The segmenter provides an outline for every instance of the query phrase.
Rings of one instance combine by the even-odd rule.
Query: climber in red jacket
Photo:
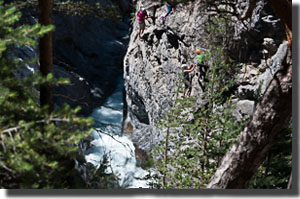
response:
[[[138,15],[139,31],[139,40],[143,40],[142,39],[141,35],[144,33],[145,25],[145,19],[147,19],[149,17],[145,9],[146,8],[140,8],[142,9],[138,12],[137,17]]]

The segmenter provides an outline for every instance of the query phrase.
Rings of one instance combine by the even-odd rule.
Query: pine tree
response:
[[[46,77],[39,73],[28,76],[21,80],[15,76],[16,71],[20,70],[25,67],[17,59],[13,59],[9,54],[25,46],[37,46],[37,40],[47,33],[53,30],[53,26],[41,26],[41,24],[16,26],[15,23],[21,18],[21,13],[16,11],[16,7],[9,5],[3,5],[3,0],[0,0],[0,63],[1,67],[0,74],[1,79],[0,86],[0,174],[0,186],[3,188],[72,188],[76,187],[76,179],[77,173],[74,166],[74,160],[78,154],[77,151],[77,145],[82,138],[88,135],[92,120],[75,116],[81,108],[71,109],[67,106],[49,113],[47,107],[39,107],[39,101],[38,90],[41,84],[55,85],[68,83],[67,79],[54,79],[52,74],[48,74]],[[25,62],[31,62],[35,60],[25,60]]]

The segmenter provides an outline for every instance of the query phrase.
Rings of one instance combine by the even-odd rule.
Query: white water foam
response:
[[[117,88],[111,96],[107,98],[103,106],[95,109],[91,115],[94,119],[96,128],[91,135],[94,139],[91,143],[92,147],[86,151],[86,155],[85,157],[86,161],[91,163],[98,169],[106,155],[110,167],[105,170],[106,174],[113,174],[118,177],[118,183],[121,188],[148,188],[147,181],[142,179],[149,173],[136,165],[135,148],[132,142],[126,136],[121,136],[121,124],[123,117],[122,108],[123,110],[123,80],[120,78]]]

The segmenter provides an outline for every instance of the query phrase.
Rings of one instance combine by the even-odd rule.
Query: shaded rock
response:
[[[63,66],[68,66],[68,70],[78,74],[88,82],[93,92],[93,94],[103,98],[113,90],[111,85],[115,85],[118,77],[122,72],[122,61],[126,51],[127,36],[129,29],[128,24],[122,22],[109,20],[110,19],[101,19],[73,16],[65,16],[57,14],[54,18],[54,22],[56,29],[54,36],[54,63]]]
[[[144,102],[143,102],[141,97],[136,93],[133,93],[132,99],[133,99],[132,103],[131,103],[129,111],[133,113],[135,115],[139,122],[147,124],[149,124],[149,120],[147,112],[145,106]]]
[[[275,15],[271,7],[264,1],[258,1],[254,10],[251,17],[247,20],[242,22],[235,18],[232,19],[234,27],[235,32],[233,40],[231,46],[230,53],[233,58],[239,61],[246,62],[259,62],[263,57],[263,53],[261,52],[262,44],[265,38],[272,38],[277,47],[279,46],[283,38],[285,38],[284,31],[279,19]],[[242,4],[246,2],[242,0],[238,3],[242,5]],[[245,4],[244,6],[239,8],[240,9],[245,8]],[[248,1],[247,3],[246,3],[248,8]],[[239,11],[242,13],[244,11]]]
[[[246,100],[242,100],[237,102],[236,103],[236,108],[232,111],[233,117],[234,115],[237,119],[237,121],[241,121],[241,119],[245,116],[251,116],[253,114],[255,106],[255,102],[254,101]]]
[[[39,71],[39,68],[36,62],[29,63],[31,61],[38,56],[37,49],[30,46],[24,46],[24,47],[17,49],[14,50],[9,53],[8,58],[11,59],[17,58],[20,63],[25,67],[21,68],[18,68],[14,73],[16,77],[20,80],[22,80],[27,76],[31,75]]]
[[[252,85],[242,85],[238,87],[237,96],[238,97],[240,98],[238,99],[252,99],[254,100],[255,99],[254,95],[255,97],[255,91],[256,91],[254,86]]]
[[[138,145],[134,144],[135,149],[134,153],[135,151],[136,162],[137,160],[137,166],[144,167],[144,166],[146,163],[148,159],[148,155],[144,150],[140,149]]]
[[[264,38],[264,40],[263,44],[262,44],[265,51],[264,52],[264,58],[268,58],[275,54],[277,50],[277,47],[275,43],[274,39],[270,38]]]
[[[100,96],[94,93],[89,84],[88,81],[83,78],[77,74],[76,73],[67,71],[64,69],[55,65],[54,66],[54,76],[58,78],[63,77],[63,78],[67,78],[71,81],[69,85],[61,85],[57,87],[54,88],[54,100],[56,105],[60,107],[65,103],[71,106],[72,107],[81,106],[82,109],[81,114],[85,114],[86,115],[92,112],[93,108],[97,106],[100,106],[103,101],[103,96]]]

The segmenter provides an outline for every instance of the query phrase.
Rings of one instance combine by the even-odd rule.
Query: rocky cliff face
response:
[[[126,51],[126,47],[128,42],[129,24],[125,22],[106,19],[84,18],[77,16],[68,16],[56,15],[54,19],[56,27],[56,31],[54,35],[54,62],[58,65],[76,75],[81,79],[88,82],[90,95],[94,98],[90,100],[81,100],[83,96],[76,95],[77,91],[74,93],[68,92],[67,98],[60,97],[56,99],[56,102],[63,102],[67,101],[69,104],[78,101],[79,104],[90,111],[96,106],[102,103],[104,98],[110,94],[113,90],[118,78],[122,73],[122,61]],[[61,94],[65,93],[59,90],[57,91]],[[68,100],[68,96],[72,98],[72,100]],[[80,89],[80,91],[84,91],[86,89]]]
[[[149,15],[154,17],[146,22],[146,27],[142,42],[138,38],[138,24],[136,20],[133,24],[133,29],[124,62],[124,76],[127,108],[125,109],[126,117],[124,123],[124,133],[128,134],[136,145],[146,151],[151,151],[152,147],[158,143],[163,137],[163,133],[158,130],[155,126],[157,119],[167,112],[174,99],[174,96],[177,89],[176,83],[181,72],[180,65],[187,63],[191,64],[196,62],[194,50],[198,48],[207,49],[210,41],[205,40],[207,33],[205,27],[212,12],[204,10],[200,0],[187,4],[179,4],[176,10],[171,12],[164,22],[159,18],[166,13],[167,6],[148,0],[144,0],[140,2],[147,10]],[[268,85],[260,82],[267,76],[271,78],[270,65],[276,68],[278,61],[283,60],[279,58],[286,48],[286,43],[281,45],[281,48],[276,52],[284,36],[281,25],[268,5],[260,1],[250,21],[241,22],[233,17],[232,31],[235,33],[227,50],[231,52],[233,58],[241,63],[241,70],[238,77],[238,81],[235,90],[231,93],[241,100],[236,100],[237,108],[234,113],[237,118],[241,118],[244,115],[251,115],[255,107],[256,101],[263,92],[262,85]],[[199,105],[203,102],[202,95],[202,91],[197,81],[197,77],[193,77],[193,83],[192,96],[197,96]],[[247,1],[241,0],[237,7],[241,15],[246,10],[247,6]]]

